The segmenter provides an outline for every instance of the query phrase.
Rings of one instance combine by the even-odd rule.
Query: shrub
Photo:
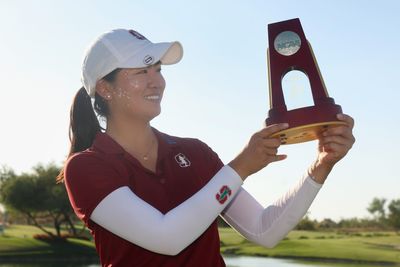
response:
[[[308,216],[305,216],[297,225],[295,228],[297,230],[310,230],[308,231],[316,230],[317,221],[315,220],[313,221],[308,218]]]
[[[34,237],[32,238],[39,240],[50,243],[55,242],[65,242],[66,240],[67,239],[61,236],[52,236],[45,234],[36,234],[32,236]]]
[[[52,236],[45,234],[36,234],[32,236],[34,237],[32,238],[39,240],[50,243],[53,242],[63,242],[67,241],[68,238],[74,238],[79,239],[91,241],[89,240],[91,239],[85,236],[76,236],[69,234],[62,234],[59,236]]]
[[[309,237],[307,236],[302,236],[304,235],[301,236],[297,239],[309,239]]]

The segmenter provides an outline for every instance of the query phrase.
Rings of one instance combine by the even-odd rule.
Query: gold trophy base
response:
[[[282,145],[287,144],[293,144],[305,142],[314,140],[318,139],[318,134],[322,132],[325,129],[329,127],[336,127],[342,125],[346,125],[346,122],[336,121],[330,121],[326,122],[316,123],[303,125],[296,127],[290,128],[283,130],[271,135],[271,137],[280,137]]]

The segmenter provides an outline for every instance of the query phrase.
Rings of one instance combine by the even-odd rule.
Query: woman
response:
[[[285,159],[286,155],[276,154],[280,143],[279,138],[271,138],[272,134],[288,127],[287,124],[272,125],[253,134],[244,149],[228,164],[224,164],[218,156],[207,144],[196,138],[171,136],[158,130],[150,125],[150,121],[161,112],[160,104],[165,87],[165,81],[161,73],[161,65],[174,64],[182,59],[183,49],[179,42],[153,43],[135,30],[118,29],[101,34],[88,48],[82,66],[82,87],[76,95],[71,110],[70,135],[71,149],[63,171],[57,179],[65,182],[71,204],[76,214],[87,226],[93,235],[102,266],[225,266],[220,250],[217,222],[218,215],[249,240],[266,247],[273,247],[292,229],[305,214],[335,163],[344,157],[355,141],[352,134],[353,118],[339,113],[338,118],[348,125],[328,129],[319,137],[318,156],[295,186],[273,204],[264,209],[241,185],[246,178],[271,163]],[[106,130],[101,127],[94,111],[106,119]],[[94,108],[91,101],[94,97]]]

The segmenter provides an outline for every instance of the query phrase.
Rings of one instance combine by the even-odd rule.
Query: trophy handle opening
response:
[[[315,102],[312,93],[311,85],[310,80],[306,72],[299,68],[293,66],[287,69],[283,74],[281,78],[281,87],[283,92],[285,105],[288,111],[306,106],[314,106]]]

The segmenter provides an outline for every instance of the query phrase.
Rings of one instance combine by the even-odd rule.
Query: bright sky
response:
[[[154,42],[179,40],[184,46],[184,57],[180,63],[162,68],[167,85],[162,103],[162,113],[151,122],[156,128],[172,135],[194,137],[204,140],[227,164],[244,147],[251,135],[262,127],[269,108],[266,70],[267,24],[299,17],[307,38],[311,42],[329,93],[346,113],[354,117],[356,122],[354,133],[357,140],[352,150],[334,169],[310,208],[310,217],[318,219],[329,217],[335,219],[367,216],[366,207],[373,197],[400,198],[400,178],[398,173],[400,120],[398,108],[400,99],[399,76],[400,64],[399,1],[301,1],[214,1],[39,1],[2,0],[0,4],[0,56],[2,125],[0,143],[0,164],[6,164],[18,172],[30,170],[33,165],[53,161],[60,165],[65,158],[69,147],[68,134],[69,111],[73,96],[80,87],[80,67],[84,50],[91,41],[103,32],[115,28],[135,29]],[[316,156],[317,143],[314,141],[296,145],[282,146],[279,152],[288,154],[287,160],[272,164],[246,180],[244,186],[265,206],[283,194],[296,183]]]

